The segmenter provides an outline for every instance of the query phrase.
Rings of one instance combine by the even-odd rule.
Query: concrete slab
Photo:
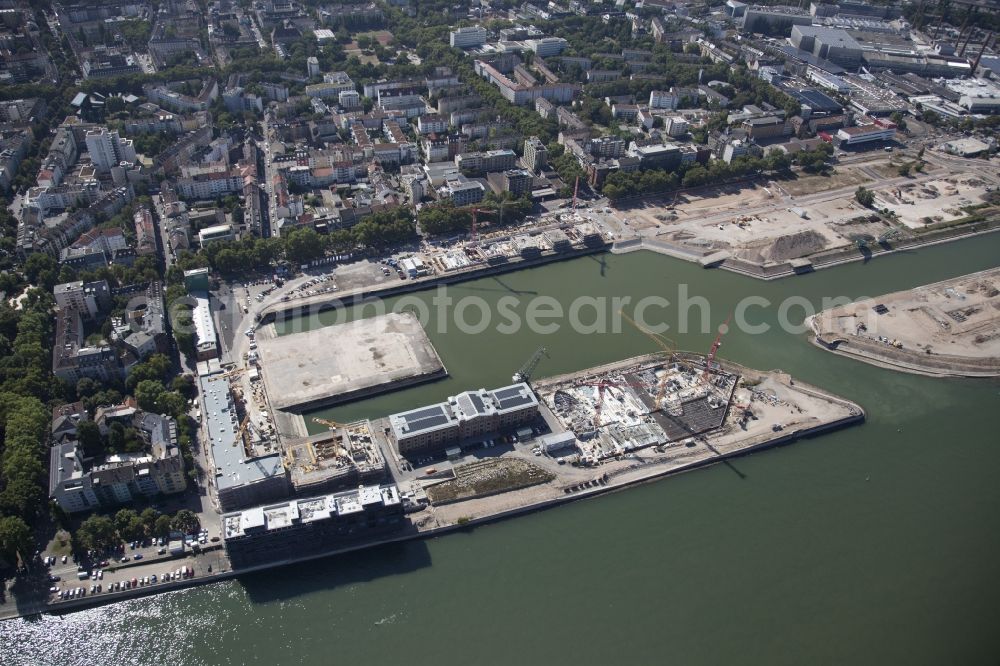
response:
[[[282,336],[259,336],[258,341],[263,377],[269,400],[274,409],[298,412],[369,396],[445,376],[446,371],[437,353],[416,317],[409,313],[395,313]]]

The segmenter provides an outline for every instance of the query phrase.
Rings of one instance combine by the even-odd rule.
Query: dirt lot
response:
[[[871,179],[858,168],[842,168],[831,175],[816,175],[800,177],[794,180],[779,181],[779,186],[789,194],[793,196],[801,196],[851,186],[856,186],[871,182]]]
[[[817,331],[828,337],[855,336],[923,354],[940,354],[973,358],[1000,357],[1000,268],[986,271],[902,292],[897,292],[825,311],[816,316]]]
[[[990,184],[975,174],[961,173],[948,177],[929,181],[908,183],[896,188],[887,188],[876,191],[876,206],[880,208],[888,208],[896,213],[902,223],[911,228],[918,228],[930,223],[956,220],[968,214],[961,208],[983,203],[987,188]]]

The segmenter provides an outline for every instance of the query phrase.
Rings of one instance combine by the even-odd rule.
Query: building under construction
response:
[[[297,495],[332,493],[342,489],[378,483],[386,476],[386,462],[377,444],[373,440],[370,425],[366,420],[349,424],[325,423],[330,429],[305,438],[289,439],[283,442],[283,454],[286,467],[289,471],[293,492]]]
[[[706,370],[704,357],[675,355],[665,359],[661,356],[647,357],[545,382],[536,386],[540,398],[563,428],[576,434],[583,464],[597,464],[600,460],[647,447],[675,443],[705,434],[722,427],[732,406],[739,376],[714,365],[710,371]]]

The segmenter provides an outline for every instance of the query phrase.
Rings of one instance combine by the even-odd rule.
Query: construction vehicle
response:
[[[529,359],[512,377],[513,383],[528,382],[538,364],[543,356],[548,357],[547,349],[543,346],[540,346]]]

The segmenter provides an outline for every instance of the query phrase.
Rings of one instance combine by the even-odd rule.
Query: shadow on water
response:
[[[495,281],[501,288],[483,287],[479,286],[461,285],[454,287],[457,289],[472,291],[499,292],[505,292],[520,295],[538,295],[538,292],[534,290],[519,290],[512,287],[495,275],[491,279]]]
[[[605,253],[601,253],[600,255],[589,255],[589,258],[593,261],[597,262],[600,266],[600,273],[601,277],[606,277],[606,273],[608,269],[607,259]]]
[[[302,595],[349,586],[356,583],[363,583],[390,576],[409,573],[431,566],[430,552],[425,541],[417,539],[400,543],[387,544],[349,553],[334,555],[306,563],[238,576],[238,580],[253,603],[265,603],[288,600]]]

